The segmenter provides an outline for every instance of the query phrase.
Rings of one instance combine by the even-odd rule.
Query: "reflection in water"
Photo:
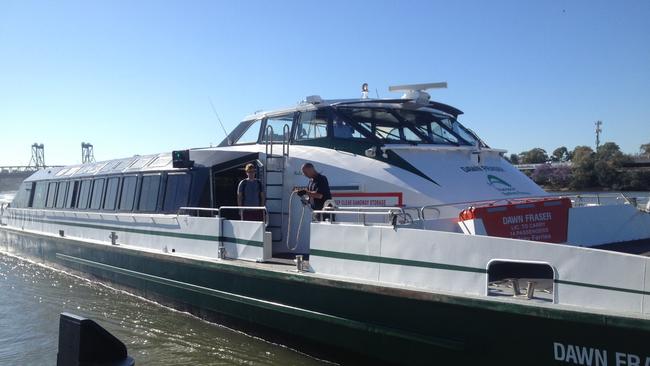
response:
[[[0,253],[0,365],[55,365],[58,342],[58,317],[61,312],[67,311],[95,320],[124,342],[138,365],[316,365],[325,363],[281,346],[275,345],[230,329],[203,321],[187,314],[178,312],[143,299],[42,265]]]

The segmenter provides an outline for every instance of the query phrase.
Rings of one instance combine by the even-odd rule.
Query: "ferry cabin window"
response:
[[[191,180],[191,175],[183,173],[181,174],[169,174],[167,177],[167,181],[165,191],[163,207],[163,212],[176,212],[179,208],[187,205],[189,195]]]
[[[259,136],[260,132],[260,128],[262,124],[262,120],[257,120],[252,123],[249,126],[236,140],[234,143],[238,144],[242,144],[257,143]]]
[[[76,180],[78,181],[69,182],[68,194],[67,197],[66,201],[65,208],[74,208],[76,203],[76,198],[78,194],[79,186],[80,181]]]
[[[365,137],[357,130],[353,127],[351,123],[337,117],[335,117],[332,125],[333,129],[333,135],[335,138],[346,139],[364,139]]]
[[[45,207],[46,196],[47,192],[48,184],[47,182],[37,182],[35,186],[33,199],[33,203],[32,207],[37,208],[41,208]]]
[[[273,117],[269,117],[266,122],[263,133],[263,137],[264,137],[262,142],[271,141],[275,143],[282,143],[283,140],[288,140],[291,129],[293,122],[293,113],[281,116]],[[269,127],[272,127],[273,136],[266,136],[269,132]],[[285,136],[285,128],[287,132],[286,139]]]
[[[77,208],[81,209],[85,209],[88,208],[89,198],[91,190],[92,182],[92,180],[82,180],[80,183],[80,187],[79,191],[78,202]]]
[[[55,207],[58,208],[64,208],[65,204],[67,191],[68,191],[69,183],[68,181],[63,181],[58,184],[57,195]]]
[[[22,182],[12,202],[12,207],[19,208],[30,207],[32,206],[33,188],[34,182]]]
[[[90,209],[97,210],[101,207],[102,197],[103,195],[105,179],[96,179],[94,180],[92,193],[90,205]]]
[[[297,141],[311,140],[325,138],[328,136],[328,129],[329,117],[326,110],[318,110],[305,112],[300,114],[299,121],[296,127],[294,139]]]
[[[137,181],[137,176],[127,176],[123,178],[122,183],[121,193],[120,200],[119,209],[123,211],[130,211],[134,209],[135,197],[136,193]]]
[[[373,135],[381,141],[385,143],[420,143],[425,141],[412,128],[412,126],[403,124],[391,111],[385,109],[375,108],[350,108],[346,107],[337,109],[345,118],[357,123],[365,133]]]
[[[419,111],[399,110],[397,113],[406,121],[415,125],[418,130],[429,137],[433,143],[440,144],[473,145],[477,142],[465,129],[462,125],[449,117],[428,112]]]
[[[116,207],[116,203],[118,194],[119,182],[119,177],[112,177],[107,180],[105,196],[104,200],[103,209],[108,210],[114,210]]]
[[[50,182],[48,186],[48,194],[46,203],[46,207],[51,208],[55,207],[54,206],[56,195],[56,191],[57,183],[55,182]]]
[[[148,211],[146,212],[156,211],[157,208],[159,192],[161,176],[159,175],[148,175],[142,177],[142,181],[141,185],[139,202],[138,207],[138,211]]]

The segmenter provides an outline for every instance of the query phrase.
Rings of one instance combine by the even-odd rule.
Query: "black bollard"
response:
[[[127,355],[127,348],[121,341],[98,324],[92,320],[68,313],[62,313],[60,317],[59,334],[59,342],[57,358],[57,366],[135,366],[135,361]]]

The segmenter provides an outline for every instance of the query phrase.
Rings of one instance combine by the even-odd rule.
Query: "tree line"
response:
[[[512,164],[542,164],[534,170],[527,173],[536,183],[548,188],[557,189],[589,190],[593,189],[616,190],[650,190],[650,169],[623,169],[624,165],[633,161],[635,156],[621,152],[620,148],[615,142],[606,142],[595,151],[590,146],[577,146],[572,151],[563,146],[557,148],[549,155],[543,148],[536,148],[506,157]],[[639,155],[650,160],[650,143],[640,145]],[[550,163],[569,162],[572,164],[552,164]]]

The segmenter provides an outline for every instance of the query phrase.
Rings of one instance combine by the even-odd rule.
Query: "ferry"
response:
[[[389,99],[370,98],[365,85],[360,98],[328,100],[312,94],[293,107],[248,115],[217,147],[198,148],[41,170],[24,180],[11,203],[3,205],[0,217],[0,250],[89,276],[172,307],[244,330],[330,360],[356,364],[407,364],[650,365],[650,258],[640,255],[650,243],[650,214],[627,199],[616,205],[585,204],[575,197],[557,197],[546,192],[502,157],[506,151],[491,147],[458,120],[463,111],[431,99],[428,89],[447,87],[445,82],[390,87],[403,96]],[[329,181],[332,198],[322,210],[313,211],[295,191],[308,184],[300,167],[311,162]],[[264,207],[237,207],[236,190],[246,164],[254,164],[267,196]],[[243,221],[241,211],[261,212],[262,221]]]

